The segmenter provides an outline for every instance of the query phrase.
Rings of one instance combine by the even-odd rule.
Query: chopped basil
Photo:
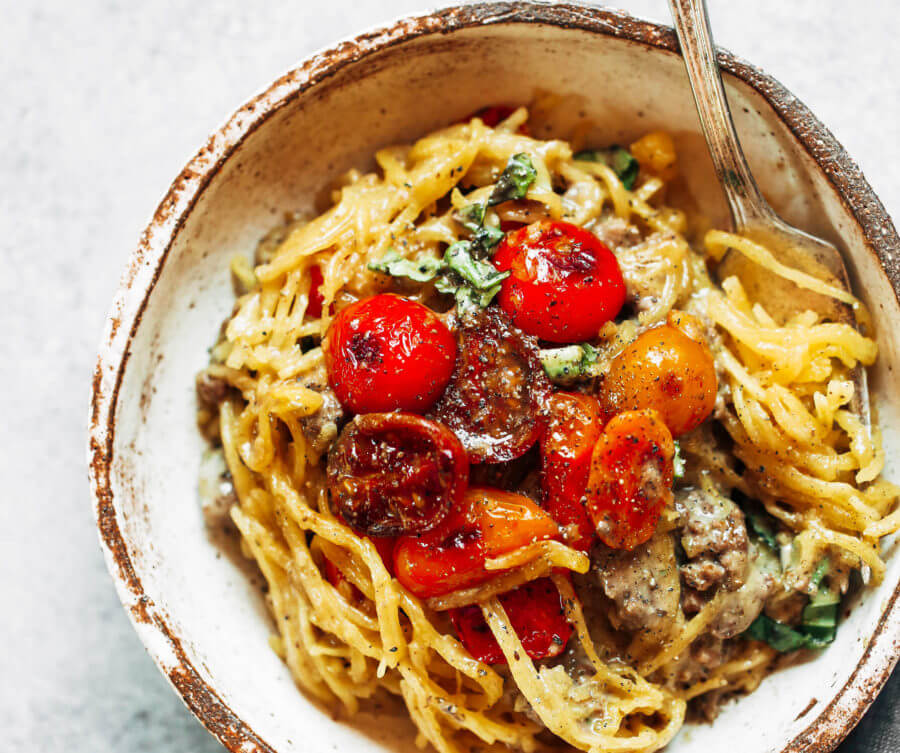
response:
[[[490,254],[503,238],[505,234],[500,228],[484,224],[486,211],[486,205],[482,203],[474,203],[465,207],[457,213],[460,222],[472,235],[473,251],[477,256]],[[479,254],[480,250],[486,254]]]
[[[501,288],[499,283],[483,291],[478,291],[471,287],[467,286],[460,286],[455,292],[455,297],[458,309],[463,313],[476,308],[484,308],[489,305]]]
[[[686,463],[681,451],[680,443],[676,440],[674,442],[675,452],[673,460],[673,475],[676,480],[684,477],[686,469]]]
[[[447,248],[444,255],[444,261],[448,268],[459,275],[470,286],[481,294],[497,286],[510,275],[510,271],[500,272],[492,265],[486,262],[475,259],[472,254],[472,244],[467,241],[458,241]]]
[[[523,198],[536,178],[537,174],[528,153],[518,153],[511,157],[499,178],[488,201],[488,205],[492,206],[506,201]]]
[[[588,374],[589,370],[599,359],[599,351],[588,343],[584,343],[551,349],[546,349],[539,351],[539,356],[547,376],[552,380],[568,381]]]
[[[417,282],[429,282],[447,267],[444,261],[424,253],[413,260],[402,257],[396,249],[390,248],[380,260],[371,262],[367,265],[370,270],[397,277],[405,277]]]
[[[745,514],[751,530],[756,536],[760,540],[768,546],[772,551],[777,552],[779,548],[775,535],[775,530],[768,519],[768,517],[762,513],[752,512],[746,512]]]
[[[829,561],[826,557],[817,567],[810,579],[811,583],[817,590],[803,610],[800,626],[794,627],[780,623],[763,614],[758,617],[742,635],[749,638],[764,641],[780,652],[789,652],[802,648],[817,649],[828,645],[835,639],[840,602],[840,595],[831,589],[822,586],[822,581],[829,568]]]
[[[621,147],[615,145],[607,149],[598,150],[594,149],[580,151],[574,155],[575,160],[601,162],[609,166],[616,174],[622,182],[626,189],[632,190],[639,171],[639,164],[629,151]]]

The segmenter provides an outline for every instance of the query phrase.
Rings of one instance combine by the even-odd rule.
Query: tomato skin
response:
[[[460,319],[458,327],[458,356],[453,376],[442,396],[429,414],[453,430],[466,448],[471,463],[492,463],[507,462],[523,455],[538,441],[546,425],[546,403],[552,388],[540,361],[537,340],[512,327],[507,316],[496,307],[491,306]]]
[[[551,578],[540,578],[498,597],[528,656],[534,660],[557,656],[563,651],[574,630],[566,618],[561,597]],[[483,617],[480,607],[473,605],[450,610],[450,617],[459,639],[474,658],[490,665],[506,663],[503,653]]]
[[[331,505],[338,515],[356,532],[371,536],[390,536],[428,531],[438,525],[462,499],[468,484],[468,463],[465,451],[456,436],[445,426],[413,414],[403,413],[374,413],[356,416],[343,430],[329,451],[326,471]]]
[[[697,427],[709,416],[714,408],[718,388],[714,358],[702,336],[699,323],[694,317],[678,312],[671,312],[666,323],[647,330],[613,359],[603,380],[600,396],[605,410],[611,415],[621,411],[651,408],[659,412],[672,434],[677,437]]]
[[[418,303],[392,294],[381,294],[355,302],[339,312],[330,326],[325,339],[325,360],[330,385],[344,408],[355,413],[370,413],[397,410],[420,413],[428,409],[444,390],[452,375],[456,354],[456,342],[451,332],[433,311]]]
[[[651,538],[664,508],[672,503],[674,444],[671,434],[655,410],[621,412],[607,424],[594,449],[586,494],[587,507],[599,538],[611,548],[631,550]]]
[[[596,336],[602,325],[618,314],[625,300],[626,291],[624,281],[615,256],[596,236],[580,227],[563,221],[541,220],[506,235],[492,259],[498,271],[510,271],[510,276],[503,281],[498,297],[500,305],[523,331],[552,342],[571,343],[590,339]]]
[[[321,291],[321,287],[324,281],[320,267],[315,265],[310,268],[310,283],[309,298],[307,306],[306,313],[310,318],[317,319],[322,316],[324,301],[324,297]]]
[[[394,554],[394,569],[397,579],[414,594],[423,598],[438,596],[483,582],[499,572],[485,570],[485,560],[504,554],[534,542],[556,537],[560,533],[558,527],[551,517],[527,497],[495,488],[469,488],[461,502],[436,529],[419,536],[405,536],[398,539]]]
[[[550,401],[550,421],[541,441],[543,505],[559,525],[569,545],[584,552],[590,551],[595,535],[595,528],[586,510],[583,499],[588,480],[593,449],[601,434],[602,427],[600,404],[591,396],[577,393],[555,392]]]

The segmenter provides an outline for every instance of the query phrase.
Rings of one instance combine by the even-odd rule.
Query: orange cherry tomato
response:
[[[587,508],[600,539],[612,548],[630,550],[651,539],[663,509],[672,502],[674,443],[671,434],[655,410],[622,412],[608,423],[594,449],[586,495]]]
[[[456,341],[451,332],[432,310],[414,301],[390,294],[381,294],[355,302],[339,312],[331,324],[325,338],[325,360],[330,385],[344,408],[356,413],[385,412],[395,410],[422,413],[434,403],[450,381],[456,357]]]
[[[397,413],[373,413],[356,416],[343,430],[329,451],[326,471],[331,504],[342,519],[357,532],[373,536],[389,536],[424,532],[438,525],[460,501],[468,484],[468,463],[465,451],[456,436],[445,426],[413,414]]]
[[[510,622],[529,657],[534,660],[558,656],[564,649],[573,631],[572,627],[566,618],[564,606],[559,593],[551,578],[540,578],[500,596],[499,600],[507,614]],[[490,665],[505,663],[505,658],[479,607],[474,605],[449,611],[457,635],[470,654],[476,659]]]
[[[437,528],[420,536],[405,536],[400,538],[394,551],[394,569],[397,579],[413,593],[424,598],[441,595],[485,581],[498,572],[485,570],[485,560],[504,554],[534,542],[558,537],[560,531],[552,518],[530,499],[522,495],[493,488],[469,488],[461,502]]]
[[[498,298],[501,307],[523,331],[549,341],[561,343],[582,341],[596,337],[602,325],[618,314],[625,300],[626,292],[623,278],[614,254],[592,233],[569,222],[542,220],[507,234],[494,255],[493,262],[497,269],[512,273],[502,283]]]
[[[310,285],[309,298],[307,306],[306,313],[310,318],[317,319],[322,316],[324,297],[321,291],[321,286],[324,281],[320,266],[316,265],[310,268]]]
[[[622,411],[652,408],[659,412],[672,434],[677,437],[700,425],[711,413],[715,405],[717,390],[717,380],[713,355],[703,339],[698,321],[689,315],[671,312],[667,322],[646,331],[614,358],[603,380],[600,395],[602,405],[610,416]]]
[[[593,450],[602,430],[601,409],[596,399],[588,395],[576,393],[555,392],[550,401],[550,420],[541,442],[543,504],[559,525],[566,541],[572,547],[588,552],[594,540],[595,528],[585,508],[583,498],[587,484]]]

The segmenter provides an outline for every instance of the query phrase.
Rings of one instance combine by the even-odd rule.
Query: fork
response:
[[[841,254],[835,246],[790,225],[778,216],[764,198],[751,173],[740,144],[725,94],[721,75],[715,54],[705,0],[669,0],[674,24],[701,125],[717,175],[728,203],[736,232],[767,247],[780,262],[849,291],[849,276]],[[852,306],[804,289],[765,270],[731,250],[718,265],[717,272],[719,279],[736,273],[753,298],[760,300],[763,293],[767,311],[782,320],[800,308],[811,308],[827,318],[848,323],[859,329]],[[850,371],[855,393],[849,406],[859,417],[867,433],[871,434],[870,402],[865,368],[859,363]]]

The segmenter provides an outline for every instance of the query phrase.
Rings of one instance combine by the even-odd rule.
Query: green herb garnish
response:
[[[402,257],[396,249],[390,247],[382,258],[376,261],[370,262],[367,266],[370,270],[397,277],[405,277],[417,282],[428,282],[432,280],[447,267],[443,260],[424,253],[412,260]]]
[[[540,360],[548,377],[552,380],[567,381],[588,375],[592,366],[598,362],[600,353],[596,348],[586,343],[538,351]]]
[[[537,174],[528,153],[518,153],[511,157],[499,178],[488,201],[488,205],[492,206],[506,201],[524,198],[529,188],[536,178]]]
[[[473,252],[477,255],[483,255],[478,253],[483,251],[485,255],[489,255],[502,240],[505,234],[500,228],[485,224],[486,207],[485,203],[472,203],[458,212],[458,218],[461,224],[472,234]]]
[[[621,147],[615,145],[607,149],[592,149],[580,151],[573,156],[577,160],[596,162],[601,162],[609,166],[616,174],[622,182],[626,189],[632,190],[639,171],[639,164],[629,151]]]
[[[510,271],[500,272],[491,264],[474,258],[472,254],[472,243],[468,241],[458,241],[447,248],[444,255],[444,262],[448,268],[460,276],[462,280],[478,292],[483,293],[497,286],[510,275]]]
[[[686,470],[686,463],[682,453],[680,443],[676,440],[674,443],[675,451],[673,461],[673,476],[675,480],[683,478]]]
[[[767,516],[761,513],[753,512],[745,512],[745,516],[750,526],[751,531],[755,534],[757,538],[767,546],[774,552],[777,552],[779,548],[776,538],[775,530]]]

